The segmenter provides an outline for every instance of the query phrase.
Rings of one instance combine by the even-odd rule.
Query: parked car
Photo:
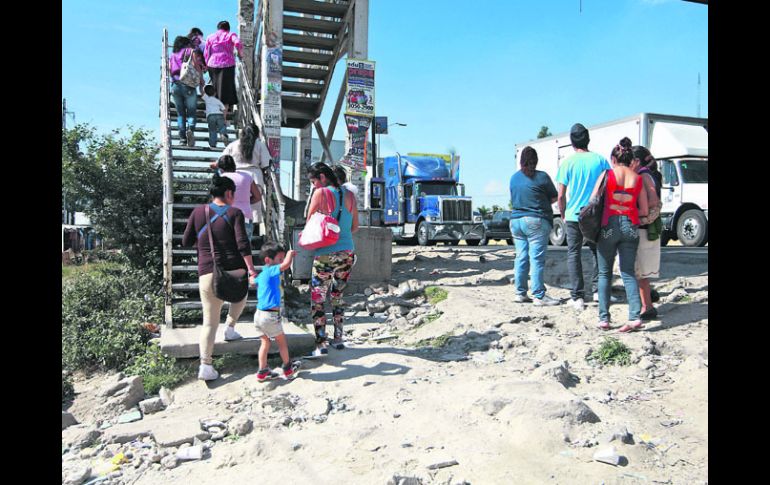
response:
[[[484,220],[484,236],[481,242],[482,245],[486,245],[490,240],[505,240],[508,245],[513,245],[512,235],[510,229],[510,222],[511,210],[496,211],[491,218]]]

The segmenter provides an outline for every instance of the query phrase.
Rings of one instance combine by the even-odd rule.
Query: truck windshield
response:
[[[420,196],[425,195],[447,195],[452,196],[457,195],[456,186],[452,184],[442,184],[420,183]]]
[[[691,183],[708,183],[708,160],[682,160],[680,163],[682,177],[684,182]]]

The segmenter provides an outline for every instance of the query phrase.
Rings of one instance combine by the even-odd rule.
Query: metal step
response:
[[[207,133],[205,136],[194,136],[195,142],[208,142],[209,138]],[[178,136],[178,132],[174,131],[171,135],[172,141],[184,141]],[[187,145],[172,145],[172,148],[179,148],[184,149]],[[233,141],[233,138],[231,136],[230,141]]]
[[[174,173],[180,172],[185,173],[200,173],[213,174],[217,171],[208,167],[197,167],[185,166],[174,164],[172,166]]]
[[[190,299],[183,299],[185,300],[172,301],[172,305],[174,309],[187,310],[195,310],[202,309],[202,304],[200,300]],[[256,298],[251,300],[247,298],[246,303],[246,309],[252,309],[256,308],[257,302]]]
[[[298,51],[283,49],[283,62],[291,62],[309,64],[314,64],[328,66],[333,57],[332,54],[327,54],[302,51]]]
[[[350,5],[346,2],[332,3],[330,2],[310,0],[284,0],[283,5],[283,10],[286,11],[310,14],[328,17],[334,17],[343,18],[346,13]]]
[[[196,118],[201,119],[205,122],[206,121],[206,117],[205,110],[197,109],[196,112]],[[174,108],[170,108],[169,111],[169,115],[175,117],[179,116],[178,115],[178,111]]]
[[[282,95],[281,98],[282,102],[282,106],[286,108],[292,108],[300,110],[310,111],[314,111],[315,109],[321,101],[321,98],[316,98],[297,96],[286,95]]]
[[[189,147],[186,145],[178,145],[172,144],[171,146],[172,150],[181,151],[209,152],[214,153],[221,153],[224,149],[224,147],[219,147],[219,146],[212,148],[208,146],[208,138],[204,139],[206,140],[200,139],[206,144],[202,146]],[[197,137],[195,141],[198,141]]]
[[[185,256],[189,257],[192,256],[197,257],[197,249],[185,249],[177,247],[172,249],[172,256]],[[252,253],[253,257],[258,257],[260,249],[256,248],[252,248]],[[255,238],[261,237],[263,236],[255,236]]]
[[[299,47],[317,49],[334,50],[338,42],[336,38],[319,37],[307,35],[303,35],[287,33],[283,32],[283,42],[284,46]]]
[[[219,156],[205,156],[183,155],[172,155],[172,161],[176,161],[199,162],[203,163],[205,162],[210,163],[217,160]]]
[[[284,80],[282,83],[282,92],[294,92],[314,94],[319,94],[322,92],[325,85],[324,83],[318,83],[295,81],[288,81]]]
[[[307,79],[313,79],[322,80],[326,79],[330,72],[329,70],[317,68],[304,68],[289,66],[284,66],[282,69],[282,73],[283,77],[287,77]]]
[[[195,265],[172,265],[172,272],[184,272],[197,271],[199,266]],[[257,273],[262,272],[263,266],[255,266],[254,267]]]
[[[197,122],[193,132],[203,132],[208,133],[208,127],[206,123],[201,124]],[[174,122],[170,124],[170,129],[178,133],[178,126],[174,119]],[[230,127],[226,129],[226,133],[236,135],[237,133],[235,129]]]
[[[284,30],[295,30],[307,32],[313,32],[331,34],[337,34],[343,25],[342,21],[336,21],[324,20],[306,17],[283,15],[283,26]]]
[[[209,191],[203,190],[199,191],[193,190],[177,190],[179,191],[174,191],[174,195],[185,196],[185,195],[190,196],[197,196],[206,197],[209,195]],[[176,220],[173,222],[177,222]]]
[[[206,177],[204,178],[187,178],[175,177],[171,180],[175,183],[194,184],[207,185],[211,183],[211,178]]]

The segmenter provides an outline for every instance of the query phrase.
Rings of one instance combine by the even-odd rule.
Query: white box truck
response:
[[[633,144],[647,147],[658,162],[658,167],[663,176],[661,196],[663,202],[662,219],[665,229],[660,241],[664,245],[671,239],[678,240],[685,246],[702,246],[708,242],[708,119],[649,113],[642,113],[610,122],[588,127],[590,139],[588,150],[602,155],[609,161],[612,148],[625,136],[629,137]],[[568,132],[557,135],[515,144],[517,161],[524,147],[530,146],[536,150],[538,155],[538,169],[547,172],[556,185],[556,174],[561,163],[574,152]],[[554,227],[550,238],[553,245],[566,245],[566,236],[564,225],[559,216],[558,207],[554,204]]]

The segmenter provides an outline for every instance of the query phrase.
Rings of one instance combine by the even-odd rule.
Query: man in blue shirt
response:
[[[588,131],[582,124],[578,123],[572,126],[570,133],[570,140],[575,153],[568,158],[560,165],[556,179],[558,186],[558,204],[562,219],[565,223],[568,248],[567,260],[570,279],[572,305],[578,310],[583,310],[585,305],[584,282],[581,255],[583,243],[583,236],[578,224],[578,216],[581,208],[588,205],[591,194],[597,181],[604,171],[611,168],[606,159],[598,154],[588,151],[588,144],[590,140]],[[592,293],[596,294],[598,289],[598,263],[595,243],[588,243],[594,259],[592,285]]]

